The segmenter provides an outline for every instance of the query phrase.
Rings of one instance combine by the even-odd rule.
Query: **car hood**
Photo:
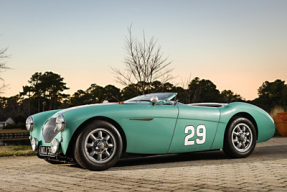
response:
[[[86,108],[97,107],[110,106],[115,105],[119,105],[119,103],[99,103],[95,104],[91,104],[83,105],[72,107],[58,111],[57,112],[55,115],[52,116],[57,116],[58,114],[62,114],[75,110]]]

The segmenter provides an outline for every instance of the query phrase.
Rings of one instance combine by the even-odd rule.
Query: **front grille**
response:
[[[56,118],[50,118],[45,124],[42,129],[42,131],[43,137],[46,143],[50,143],[52,140],[59,132],[56,128]]]

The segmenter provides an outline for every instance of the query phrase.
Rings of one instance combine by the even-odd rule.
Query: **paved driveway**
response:
[[[274,138],[266,142],[257,144],[254,153],[247,158],[243,159],[230,159],[221,151],[195,153],[157,156],[133,159],[120,160],[116,166],[106,171],[94,172],[82,169],[70,164],[64,164],[52,165],[36,157],[4,157],[0,158],[0,191],[97,191],[153,191],[157,190],[162,191],[287,191],[287,138]]]

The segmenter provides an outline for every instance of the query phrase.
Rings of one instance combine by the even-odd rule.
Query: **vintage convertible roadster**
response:
[[[117,103],[108,103],[84,105],[61,110],[55,110],[38,113],[28,117],[26,121],[26,126],[30,133],[30,137],[32,149],[37,152],[38,157],[42,158],[49,162],[62,161],[73,161],[77,163],[82,167],[92,170],[102,170],[107,169],[116,164],[123,153],[146,154],[158,154],[181,153],[222,149],[229,157],[240,158],[246,157],[251,154],[255,147],[256,143],[266,141],[274,135],[275,129],[274,123],[271,117],[263,110],[255,106],[244,103],[232,103],[228,104],[214,103],[207,103],[185,104],[180,103],[175,100],[176,93],[155,93],[135,97],[126,101]]]

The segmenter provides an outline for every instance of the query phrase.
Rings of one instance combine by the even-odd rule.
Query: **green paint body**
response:
[[[153,105],[148,102],[143,102],[139,103],[131,103],[119,104],[115,103],[86,105],[60,110],[56,110],[39,113],[32,116],[34,120],[34,126],[33,130],[30,134],[38,140],[39,145],[50,146],[52,143],[45,143],[42,134],[42,128],[47,120],[52,117],[56,117],[62,113],[66,122],[64,131],[57,134],[55,138],[59,140],[62,136],[61,148],[61,152],[65,155],[68,149],[71,138],[77,129],[83,129],[83,124],[90,119],[97,117],[101,117],[108,118],[120,125],[125,135],[127,145],[126,150],[127,153],[149,154],[160,154],[210,150],[221,149],[223,146],[225,131],[229,122],[234,115],[241,113],[249,114],[255,120],[258,131],[258,135],[257,142],[262,142],[268,140],[274,135],[275,129],[274,123],[271,117],[263,110],[255,106],[244,103],[233,103],[220,107],[192,106],[179,103],[175,105],[167,102],[157,105]],[[185,133],[185,126],[193,126],[196,132],[199,125],[204,125],[206,128],[206,141],[202,144],[184,145],[185,137],[190,133]],[[204,138],[194,135],[191,140],[201,140]],[[153,119],[151,120],[138,120],[140,119]]]

